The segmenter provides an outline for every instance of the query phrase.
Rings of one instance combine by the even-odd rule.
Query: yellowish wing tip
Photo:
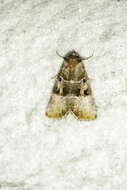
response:
[[[66,113],[65,114],[61,113],[52,112],[50,113],[46,112],[45,115],[50,118],[56,118],[56,119],[64,117],[64,116]]]
[[[97,114],[93,113],[79,113],[75,114],[75,115],[77,119],[86,120],[93,120],[97,118]]]

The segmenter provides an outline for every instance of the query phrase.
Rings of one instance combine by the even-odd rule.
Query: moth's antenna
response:
[[[94,51],[91,56],[87,57],[81,57],[82,60],[87,60],[91,58],[92,56],[93,58]]]
[[[64,59],[63,55],[62,57],[56,50],[56,54],[60,57]]]

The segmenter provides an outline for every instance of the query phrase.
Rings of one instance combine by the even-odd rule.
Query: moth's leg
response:
[[[78,119],[84,119],[91,120],[96,118],[97,114],[96,107],[93,96],[92,97],[91,89],[88,82],[87,82],[84,77],[84,79],[81,81],[80,86],[80,95],[74,98],[72,107],[71,108],[72,111]]]

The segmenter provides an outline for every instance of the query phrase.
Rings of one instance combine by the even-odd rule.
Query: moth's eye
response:
[[[65,57],[64,59],[65,61],[69,61],[69,57]]]
[[[76,56],[76,59],[79,61],[81,61],[81,58],[78,56]]]

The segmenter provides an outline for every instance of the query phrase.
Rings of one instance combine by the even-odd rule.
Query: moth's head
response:
[[[87,57],[83,57],[78,54],[80,53],[78,53],[74,50],[72,50],[68,52],[65,56],[61,56],[58,52],[56,52],[58,55],[64,59],[65,65],[67,67],[70,69],[73,69],[71,70],[75,69],[75,68],[82,60],[86,60],[93,56],[94,55]]]
[[[70,51],[64,56],[60,56],[57,52],[58,55],[64,59],[64,64],[66,68],[67,66],[70,70],[74,70],[77,65],[82,61],[82,57],[74,50]]]
[[[68,62],[77,62],[78,63],[82,61],[82,57],[78,54],[80,53],[78,53],[74,50],[71,50],[73,51],[69,51],[64,57],[64,60]]]

